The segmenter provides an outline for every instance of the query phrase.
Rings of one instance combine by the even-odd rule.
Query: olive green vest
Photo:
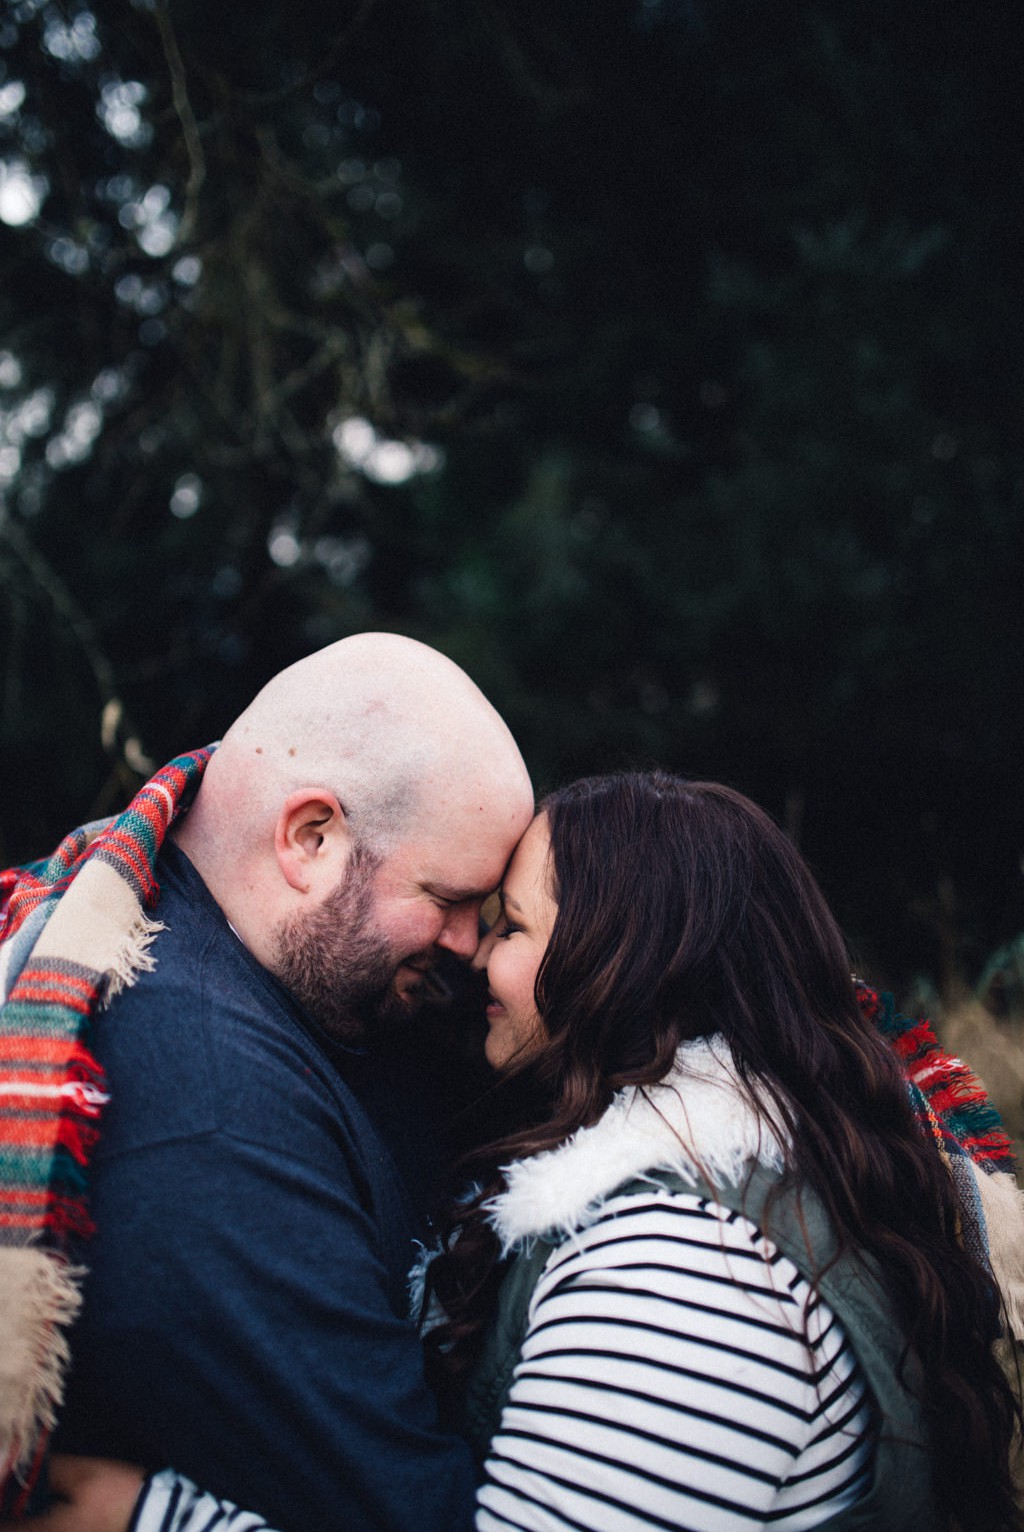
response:
[[[911,1356],[899,1376],[904,1341],[867,1259],[846,1251],[818,1281],[818,1290],[842,1323],[872,1393],[880,1420],[873,1480],[866,1497],[821,1524],[817,1532],[939,1532],[930,1490],[930,1460],[919,1403],[909,1389],[919,1386],[920,1370]],[[539,1239],[513,1259],[500,1290],[498,1310],[467,1392],[463,1429],[482,1460],[498,1426],[524,1340],[530,1297],[551,1252],[562,1241]],[[808,1280],[828,1262],[836,1246],[829,1219],[815,1195],[804,1187],[798,1210],[793,1190],[777,1193],[766,1214],[769,1237]],[[621,1186],[613,1195],[649,1189],[653,1181],[669,1190],[701,1193],[764,1228],[766,1198],[780,1186],[777,1175],[756,1164],[742,1187],[689,1185],[670,1173],[660,1171]]]

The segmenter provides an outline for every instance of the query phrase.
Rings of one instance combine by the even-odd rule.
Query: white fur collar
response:
[[[541,1233],[567,1236],[595,1221],[604,1199],[621,1183],[649,1171],[668,1169],[694,1185],[701,1172],[710,1180],[738,1184],[744,1163],[754,1158],[775,1169],[782,1168],[783,1155],[777,1138],[741,1092],[729,1047],[721,1036],[683,1044],[670,1075],[653,1087],[630,1087],[618,1093],[603,1117],[555,1148],[506,1167],[506,1190],[489,1202],[489,1217],[501,1240],[503,1252]]]

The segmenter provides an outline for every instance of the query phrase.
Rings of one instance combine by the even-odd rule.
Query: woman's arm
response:
[[[52,1489],[63,1498],[30,1524],[48,1532],[272,1532],[265,1520],[255,1513],[243,1511],[200,1490],[186,1478],[169,1469],[147,1477],[144,1470],[132,1464],[56,1453],[51,1460],[49,1478]]]
[[[165,1470],[147,1480],[143,1493],[138,1499],[133,1518],[126,1529],[120,1527],[116,1532],[272,1532],[267,1522],[258,1513],[242,1510],[199,1489],[187,1479],[172,1470]]]

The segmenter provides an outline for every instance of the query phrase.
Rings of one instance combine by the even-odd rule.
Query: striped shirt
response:
[[[872,1410],[865,1382],[840,1324],[824,1300],[815,1299],[802,1275],[747,1219],[693,1193],[653,1191],[610,1198],[596,1221],[554,1251],[532,1296],[523,1353],[478,1494],[477,1532],[746,1532],[762,1527],[797,1532],[817,1526],[866,1493],[872,1465]],[[266,1522],[200,1494],[174,1474],[150,1480],[131,1532],[266,1532]]]
[[[554,1251],[534,1292],[521,1360],[479,1491],[478,1532],[528,1529],[532,1532],[652,1532],[656,1529],[732,1532],[766,1526],[789,1532],[815,1527],[866,1492],[869,1478],[871,1409],[864,1379],[839,1323],[824,1301],[814,1299],[802,1275],[748,1220],[695,1194],[651,1192],[611,1198],[597,1221]]]

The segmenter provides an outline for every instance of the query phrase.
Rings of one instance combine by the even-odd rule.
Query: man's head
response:
[[[295,664],[272,679],[226,734],[177,837],[247,947],[332,1030],[353,1037],[374,1013],[407,1007],[441,947],[467,957],[475,950],[480,900],[499,882],[506,860],[531,816],[533,799],[527,771],[506,725],[464,672],[435,650],[392,634],[362,634],[341,641]]]

